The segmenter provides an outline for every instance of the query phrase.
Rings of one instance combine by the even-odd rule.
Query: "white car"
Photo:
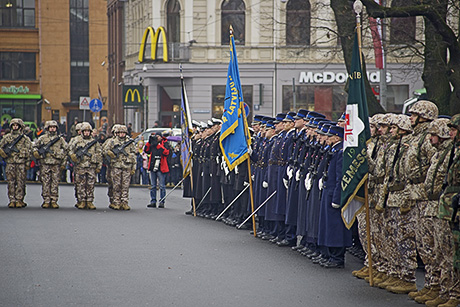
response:
[[[136,142],[143,138],[144,142],[148,142],[149,138],[152,133],[158,133],[158,132],[164,135],[164,134],[168,133],[169,136],[181,136],[181,129],[179,128],[149,128],[144,131],[136,138]]]

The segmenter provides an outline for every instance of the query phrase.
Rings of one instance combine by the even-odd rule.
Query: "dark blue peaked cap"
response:
[[[304,119],[307,115],[309,112],[308,110],[304,109],[299,109],[299,110],[296,115],[295,117],[294,115],[294,119]]]
[[[282,121],[286,116],[286,114],[284,113],[278,113],[276,116],[276,117],[273,123],[276,124]]]
[[[344,136],[344,131],[343,127],[335,126],[331,126],[328,132],[329,132],[329,134],[335,135],[340,137],[341,138],[345,137]]]
[[[295,120],[294,116],[295,118],[296,114],[295,112],[288,112],[286,115],[285,119],[282,121],[293,121]]]
[[[326,116],[325,115],[314,111],[310,111],[309,113],[308,111],[307,117],[310,118],[326,118]]]

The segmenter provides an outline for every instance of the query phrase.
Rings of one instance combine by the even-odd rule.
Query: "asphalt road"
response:
[[[28,184],[26,200],[28,207],[23,209],[7,209],[6,184],[0,183],[0,306],[248,306],[341,306],[417,306],[404,295],[396,295],[380,289],[370,287],[365,281],[354,278],[350,272],[361,267],[360,261],[347,254],[345,269],[323,269],[295,252],[255,238],[247,231],[234,229],[219,222],[183,215],[189,208],[189,199],[182,199],[180,190],[173,192],[166,202],[166,209],[146,209],[150,191],[146,188],[130,188],[130,211],[114,211],[107,208],[106,187],[96,187],[96,211],[82,211],[74,208],[75,201],[73,187],[67,184],[60,187],[60,210],[41,209],[41,185]],[[422,286],[423,273],[418,272],[418,286]]]

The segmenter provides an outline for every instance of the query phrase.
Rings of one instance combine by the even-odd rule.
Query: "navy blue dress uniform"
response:
[[[184,179],[183,184],[183,197],[187,198],[191,198],[193,197],[192,184],[191,179],[196,179],[191,177],[193,174],[193,157],[194,149],[196,146],[196,140],[192,137],[195,136],[190,133],[189,138],[191,142],[190,144],[192,152],[192,174],[191,174]],[[194,130],[198,129],[199,124],[200,123],[193,119],[192,123],[192,127]],[[191,214],[193,212],[189,211],[188,210],[187,214]],[[192,182],[196,184],[196,180]]]
[[[325,267],[344,267],[345,249],[350,246],[352,242],[351,233],[345,226],[342,220],[340,208],[335,208],[340,204],[341,188],[340,183],[342,175],[343,149],[343,140],[331,146],[333,152],[327,173],[327,179],[324,183],[324,190],[321,202],[320,221],[318,239],[318,244],[327,247],[327,254],[322,256],[328,261],[322,265]],[[329,133],[343,138],[343,127],[331,126]]]

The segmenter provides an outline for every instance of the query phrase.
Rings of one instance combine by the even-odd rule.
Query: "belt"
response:
[[[396,183],[389,187],[388,190],[390,192],[400,191],[404,189],[405,186],[404,183],[399,183],[401,182],[397,183]]]
[[[412,184],[419,184],[424,182],[425,181],[425,177],[416,177],[418,178],[410,179],[409,178],[409,182]]]
[[[384,182],[384,177],[375,177],[373,181],[378,184],[383,184]]]

